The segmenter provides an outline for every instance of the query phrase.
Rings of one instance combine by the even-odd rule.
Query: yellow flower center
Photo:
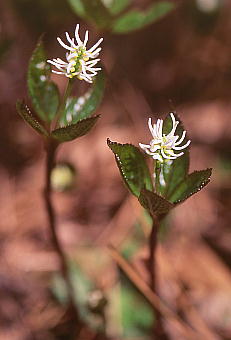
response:
[[[80,73],[82,69],[81,60],[85,61],[85,62],[89,60],[89,58],[86,53],[86,48],[82,46],[81,47],[77,47],[79,48],[75,50],[75,55],[68,61],[72,63],[72,67],[70,70],[69,78],[73,78],[74,76],[78,75],[79,71]],[[82,79],[81,76],[77,78],[81,79],[80,80]],[[73,53],[72,51],[71,54]]]

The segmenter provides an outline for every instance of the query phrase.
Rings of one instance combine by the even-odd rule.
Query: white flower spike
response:
[[[174,135],[177,127],[179,123],[175,118],[173,113],[170,114],[172,121],[172,130],[167,135],[163,134],[163,120],[158,119],[156,124],[152,125],[152,121],[149,117],[148,124],[149,128],[153,138],[148,145],[139,143],[139,145],[147,154],[152,156],[152,158],[164,163],[164,159],[173,160],[183,155],[185,152],[176,153],[173,151],[179,151],[184,149],[190,145],[191,141],[189,140],[183,145],[181,145],[184,140],[186,135],[186,131],[183,131],[182,136]]]
[[[88,41],[88,31],[86,31],[84,41],[81,40],[79,34],[79,24],[77,24],[75,31],[75,39],[69,36],[68,32],[65,32],[68,45],[62,41],[59,37],[57,39],[61,46],[68,50],[66,54],[66,61],[61,60],[63,59],[58,58],[51,60],[46,61],[54,66],[60,71],[52,70],[53,73],[60,74],[64,74],[66,77],[71,78],[76,77],[81,80],[84,80],[89,83],[92,83],[94,77],[101,68],[95,66],[100,60],[98,57],[101,47],[98,47],[103,40],[103,38],[99,39],[97,43],[92,47],[88,51],[86,46]]]

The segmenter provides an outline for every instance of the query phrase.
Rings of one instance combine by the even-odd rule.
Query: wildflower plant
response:
[[[65,62],[60,58],[48,60],[42,39],[40,39],[33,53],[29,63],[28,72],[28,91],[32,103],[33,109],[29,108],[24,100],[19,100],[16,105],[17,110],[20,115],[42,138],[45,146],[46,154],[46,181],[44,191],[44,198],[49,224],[51,239],[54,248],[60,260],[60,268],[66,283],[68,292],[70,305],[75,309],[74,294],[70,277],[67,260],[57,235],[56,224],[56,216],[53,207],[51,197],[52,186],[51,181],[51,174],[55,164],[55,157],[57,149],[61,143],[68,142],[85,135],[89,132],[98,120],[99,115],[92,116],[95,112],[101,101],[104,91],[104,74],[100,67],[94,67],[100,60],[98,57],[101,49],[99,46],[102,41],[102,38],[91,48],[87,50],[88,34],[88,30],[85,34],[84,42],[79,38],[79,25],[77,25],[75,31],[75,39],[70,37],[66,31],[66,37],[69,45],[65,44],[59,37],[58,40],[63,47],[68,50]],[[76,78],[90,83],[90,87],[85,94],[80,97],[72,96],[72,90]],[[51,79],[51,72],[57,73],[61,76],[67,77],[67,83],[63,96],[60,95],[57,85]],[[51,64],[56,67],[59,71],[51,70]],[[76,310],[75,318],[79,318]]]
[[[189,168],[189,145],[191,141],[189,141],[180,119],[171,112],[164,120],[158,119],[157,123],[153,125],[150,118],[148,122],[149,128],[153,137],[149,144],[139,144],[142,149],[153,159],[153,175],[151,175],[143,153],[142,151],[132,144],[121,144],[108,140],[108,145],[114,154],[119,170],[126,185],[133,195],[137,197],[142,205],[153,215],[160,216],[165,215],[172,209],[200,190],[209,183],[211,173],[211,169],[201,170],[188,174]]]
[[[153,125],[150,118],[148,123],[152,138],[149,144],[139,144],[142,150],[131,144],[121,144],[107,140],[108,145],[115,157],[116,162],[124,182],[132,194],[137,197],[140,203],[148,212],[152,219],[152,227],[149,238],[149,251],[148,268],[150,279],[150,287],[156,293],[156,274],[155,255],[160,225],[160,221],[174,208],[200,190],[209,183],[212,169],[196,171],[189,174],[189,148],[190,140],[187,139],[186,133],[180,120],[176,114],[170,113],[164,120],[158,119],[156,124]],[[158,310],[156,310],[156,318],[155,331],[159,337],[164,332]],[[152,161],[152,174],[151,174],[142,149]]]

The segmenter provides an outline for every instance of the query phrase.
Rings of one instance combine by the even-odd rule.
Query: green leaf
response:
[[[103,29],[108,28],[111,24],[111,19],[112,21],[111,15],[109,11],[102,1],[98,0],[83,0],[82,3],[84,7],[85,12],[89,20],[93,21],[99,28]]]
[[[68,0],[69,3],[74,12],[79,16],[83,18],[87,17],[86,16],[86,14],[82,1],[80,0]]]
[[[72,124],[52,131],[51,136],[60,142],[65,142],[73,140],[82,136],[83,136],[88,133],[95,124],[99,117],[100,117],[98,114],[98,116],[87,118],[80,121],[75,124]]]
[[[47,130],[42,126],[32,114],[28,107],[27,106],[23,101],[17,101],[16,106],[16,108],[20,116],[35,130],[40,134],[44,136],[49,136],[49,134]]]
[[[179,183],[184,179],[188,172],[189,158],[189,153],[187,150],[184,155],[174,160],[166,160],[162,163],[156,162],[155,175],[155,182],[156,192],[162,196],[168,199],[170,198],[172,193]]]
[[[135,30],[140,29],[156,21],[161,18],[172,10],[174,6],[173,4],[167,1],[162,1],[154,4],[147,10],[143,12],[139,11],[131,11],[125,14],[120,17],[114,22],[112,30],[116,33],[127,33]]]
[[[109,11],[114,15],[116,15],[123,11],[123,10],[127,8],[131,1],[132,0],[114,0],[108,7]]]
[[[32,100],[33,105],[39,117],[44,121],[51,121],[54,117],[56,113],[59,103],[59,94],[57,86],[52,82],[50,80],[51,66],[47,63],[47,59],[44,48],[42,40],[40,39],[33,53],[29,63],[28,74],[28,86],[29,94]]]
[[[63,113],[61,121],[62,123],[67,124],[68,122],[68,117],[71,117],[72,120],[71,123],[76,123],[81,120],[87,118],[93,114],[96,110],[100,104],[104,93],[105,85],[105,79],[103,71],[98,73],[95,79],[92,87],[85,94],[85,95],[79,98],[73,97],[68,98],[66,107]]]
[[[195,171],[186,177],[179,185],[175,191],[171,196],[171,202],[178,203],[179,203],[185,200],[202,189],[204,187],[210,182],[210,178],[212,173],[212,168],[204,170],[196,171]]]
[[[114,154],[119,169],[122,177],[124,181],[131,193],[138,197],[139,197],[142,188],[146,188],[152,191],[152,182],[148,167],[145,161],[144,155],[141,153],[139,149],[131,144],[120,144],[115,142],[111,142],[108,138],[107,143]]]
[[[170,209],[174,208],[174,204],[171,203],[155,193],[151,191],[144,189],[142,189],[139,197],[139,201],[143,207],[149,211],[152,216],[157,215],[155,216],[159,216],[164,215],[168,213]]]
[[[187,176],[189,167],[189,153],[188,148],[184,150],[184,155],[174,160],[166,160],[165,158],[164,163],[156,162],[156,166],[154,174],[155,174],[155,184],[156,192],[167,199],[170,200],[172,193],[183,179]],[[163,133],[167,134],[171,131],[172,127],[172,120],[169,114],[164,120],[163,127]],[[174,113],[175,118],[179,121],[178,127],[177,127],[175,135],[181,136],[184,130],[182,123],[177,115]],[[181,145],[184,145],[188,140],[187,135]]]

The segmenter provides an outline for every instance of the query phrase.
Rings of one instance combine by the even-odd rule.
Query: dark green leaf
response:
[[[69,3],[74,12],[79,16],[83,18],[87,17],[86,16],[86,14],[82,1],[80,0],[68,0]]]
[[[69,124],[73,122],[74,124],[73,119],[74,115],[77,116],[78,110],[75,108],[78,108],[79,104],[78,102],[79,98],[73,97],[68,97],[66,103],[65,108],[61,114],[60,123],[60,125],[65,125]]]
[[[76,123],[81,120],[89,117],[95,112],[99,105],[102,99],[104,91],[105,85],[105,79],[104,74],[101,70],[98,74],[94,81],[93,85],[90,89],[85,95],[79,98],[72,97],[68,98],[66,107],[61,120],[64,124],[68,124],[68,117],[71,117],[72,120],[71,123]]]
[[[139,197],[139,201],[143,207],[149,211],[152,216],[156,215],[157,216],[164,215],[168,213],[170,209],[171,209],[175,206],[174,205],[160,196],[153,192],[145,189],[142,189]]]
[[[167,1],[162,1],[152,5],[149,9],[144,12],[138,11],[131,11],[123,15],[117,19],[114,23],[112,30],[116,33],[126,33],[130,32],[134,30],[140,29],[156,21],[161,18],[172,10],[174,6],[173,4]]]
[[[189,153],[188,148],[184,150],[184,155],[174,160],[166,160],[162,163],[156,161],[155,176],[155,184],[156,192],[162,196],[169,200],[172,193],[183,179],[187,176],[189,167]],[[171,131],[172,127],[172,120],[169,114],[164,120],[163,129],[163,133],[167,134]],[[181,136],[184,130],[183,126],[179,118],[174,112],[175,119],[180,122],[176,130],[175,135]],[[187,135],[181,145],[184,145],[188,140]]]
[[[18,112],[21,117],[35,130],[40,134],[46,136],[50,135],[49,134],[46,129],[42,126],[32,114],[28,107],[27,106],[23,101],[17,101],[16,106]]]
[[[83,0],[82,3],[84,7],[85,12],[89,20],[93,21],[99,28],[108,28],[111,24],[111,15],[109,11],[102,1],[98,0]]]
[[[179,185],[175,191],[171,196],[171,202],[175,203],[179,203],[185,200],[192,195],[198,192],[199,191],[210,182],[210,178],[212,173],[212,168],[204,170],[198,171],[196,171],[187,176]]]
[[[148,167],[145,161],[144,155],[141,153],[139,149],[131,144],[121,144],[114,142],[112,142],[108,139],[107,141],[108,145],[114,154],[119,169],[123,179],[125,183],[129,189],[135,196],[139,197],[142,188],[146,188],[152,191],[152,182]]]
[[[42,40],[40,39],[33,53],[29,64],[28,73],[28,88],[30,97],[31,97],[34,108],[41,119],[45,121],[51,121],[54,117],[56,113],[59,103],[59,94],[57,86],[52,82],[50,80],[51,66],[47,63],[47,59],[43,45]]]
[[[75,124],[72,124],[52,131],[51,136],[60,142],[65,142],[73,140],[79,137],[83,136],[88,133],[95,124],[99,117],[99,114],[98,116],[87,118],[80,121]]]

